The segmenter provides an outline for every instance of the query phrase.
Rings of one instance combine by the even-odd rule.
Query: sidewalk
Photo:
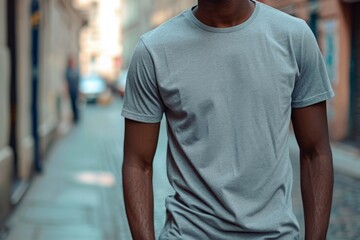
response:
[[[16,210],[9,222],[10,233],[7,240],[90,240],[113,239],[131,239],[125,235],[128,231],[126,221],[122,222],[121,216],[125,216],[122,204],[121,183],[119,178],[122,152],[122,129],[123,124],[118,111],[106,109],[109,107],[89,106],[90,109],[85,109],[83,118],[81,123],[73,128],[68,134],[56,143],[49,153],[46,160],[44,174],[35,178],[29,191]],[[119,107],[115,104],[109,108]],[[115,111],[119,116],[114,115]]]
[[[46,159],[44,174],[36,177],[26,195],[13,214],[8,223],[10,231],[6,240],[126,240],[131,239],[124,208],[122,192],[121,169],[123,150],[123,119],[120,115],[122,102],[118,99],[108,106],[102,106],[90,105],[83,109],[80,124],[71,129],[69,133],[58,141],[49,152]],[[159,145],[154,161],[155,230],[158,234],[165,221],[165,212],[164,199],[168,195],[173,193],[168,181],[163,181],[166,177],[165,159],[166,155],[166,125],[162,123]]]

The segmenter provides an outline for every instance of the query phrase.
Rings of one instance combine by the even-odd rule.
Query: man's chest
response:
[[[178,114],[189,113],[199,111],[204,107],[219,108],[227,107],[231,110],[237,110],[240,106],[248,104],[254,107],[270,101],[275,97],[280,99],[285,104],[291,104],[291,95],[298,71],[295,59],[287,49],[275,42],[258,40],[250,44],[241,45],[241,41],[237,47],[226,45],[217,45],[216,47],[210,42],[205,42],[202,44],[195,44],[191,49],[186,45],[182,47],[173,48],[169,48],[166,54],[166,66],[158,79],[158,87],[164,103],[168,111],[174,114]]]

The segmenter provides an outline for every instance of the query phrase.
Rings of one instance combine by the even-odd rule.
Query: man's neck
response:
[[[255,6],[254,2],[247,0],[198,0],[198,7],[194,11],[195,16],[202,22],[207,25],[214,27],[224,28],[225,27],[231,27],[240,24],[245,21],[250,17],[254,10]]]

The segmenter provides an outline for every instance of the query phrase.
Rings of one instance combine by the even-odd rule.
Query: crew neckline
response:
[[[223,27],[225,28],[217,27],[213,27],[206,24],[202,22],[195,16],[193,10],[199,5],[196,5],[187,10],[186,14],[190,20],[192,22],[202,29],[210,32],[223,33],[239,31],[245,28],[251,24],[257,16],[260,8],[260,5],[258,1],[252,0],[255,4],[255,8],[251,16],[245,21],[237,25],[230,27]]]

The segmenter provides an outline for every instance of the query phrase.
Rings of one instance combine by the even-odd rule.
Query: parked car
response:
[[[127,68],[126,70],[122,70],[122,71],[117,81],[116,82],[116,88],[118,93],[122,98],[125,94],[125,90],[126,82],[128,72]]]
[[[101,96],[102,95],[106,93],[107,89],[107,85],[105,81],[99,76],[95,74],[91,74],[89,75],[83,76],[80,81],[79,90],[82,98],[83,98],[88,102],[96,102]]]

